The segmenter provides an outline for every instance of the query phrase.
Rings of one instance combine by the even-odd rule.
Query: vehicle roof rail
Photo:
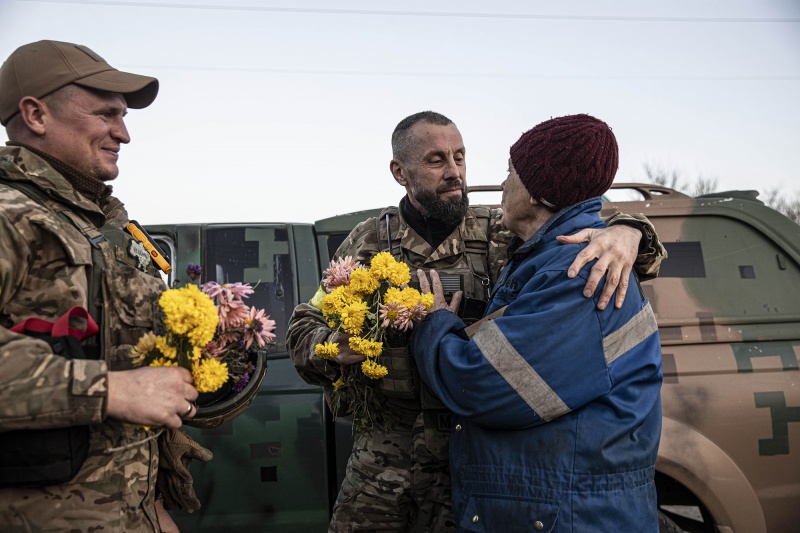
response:
[[[753,201],[764,204],[765,203],[758,199],[759,191],[755,190],[730,190],[728,191],[721,191],[704,194],[697,197],[698,198],[729,198],[727,197]]]
[[[631,189],[636,191],[642,195],[644,200],[662,199],[671,198],[689,198],[690,196],[671,188],[659,185],[643,183],[634,183],[612,183],[611,189]]]

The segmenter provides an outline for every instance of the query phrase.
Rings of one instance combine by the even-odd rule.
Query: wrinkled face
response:
[[[432,218],[448,223],[456,223],[462,219],[466,213],[468,205],[465,176],[466,172],[465,150],[460,133],[454,124],[443,126],[420,121],[411,128],[411,133],[414,137],[414,142],[407,161],[400,163],[402,178],[395,177],[405,187],[409,198],[415,207]]]
[[[511,160],[509,157],[508,166],[508,175],[501,185],[502,189],[502,195],[501,204],[503,211],[501,222],[506,229],[518,235],[522,236],[524,232],[522,222],[530,219],[532,205],[530,201],[531,197],[514,168]]]
[[[77,87],[71,96],[59,105],[49,108],[42,148],[48,154],[74,167],[85,174],[103,181],[113,180],[119,173],[117,162],[121,145],[131,141],[123,119],[127,112],[127,103],[122,95],[113,93],[96,93]]]

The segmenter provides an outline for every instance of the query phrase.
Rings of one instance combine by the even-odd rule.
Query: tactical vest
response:
[[[439,275],[446,297],[461,289],[464,293],[459,314],[468,324],[481,318],[491,291],[488,260],[488,250],[490,234],[490,210],[485,207],[473,207],[469,209],[475,219],[468,222],[482,227],[486,238],[478,240],[468,239],[464,240],[464,253],[452,256],[452,264],[433,267]],[[421,408],[426,410],[445,409],[442,403],[423,385],[409,350],[408,334],[390,331],[387,337],[387,347],[381,357],[381,363],[387,367],[389,373],[380,381],[383,394],[393,403],[412,412]],[[420,268],[427,272],[431,268],[416,264],[401,244],[399,211],[397,207],[387,207],[376,220],[376,233],[381,244],[381,251],[388,251],[399,261],[408,265],[411,271],[411,285],[420,288],[416,270]]]
[[[89,346],[99,343],[97,354],[103,354],[111,370],[121,370],[133,368],[126,356],[131,348],[145,332],[154,330],[156,310],[154,306],[160,294],[166,287],[155,266],[144,249],[139,250],[138,242],[121,229],[111,224],[105,223],[99,228],[84,216],[76,212],[74,208],[51,197],[43,190],[29,182],[4,179],[0,175],[0,182],[18,190],[47,208],[62,220],[77,228],[91,245],[91,264],[87,264],[87,298],[88,310],[101,329],[100,339],[90,340],[85,344]],[[131,302],[130,295],[135,295],[138,302]]]
[[[140,254],[127,252],[138,244],[132,237],[113,225],[106,223],[99,228],[67,205],[56,200],[30,182],[5,179],[0,174],[0,183],[16,189],[47,208],[62,220],[76,227],[91,245],[91,263],[84,258],[71,257],[70,261],[84,265],[87,272],[87,310],[100,327],[100,334],[84,341],[84,357],[93,359],[104,358],[110,370],[125,370],[133,367],[129,355],[130,349],[145,332],[154,330],[157,300],[165,285],[148,255],[146,263]],[[34,435],[18,439],[4,439],[0,445],[0,462],[15,458],[30,451],[15,448],[27,440],[36,439],[37,432],[58,431],[33,429],[16,432]],[[31,466],[19,474],[27,485],[37,485],[40,472],[47,472],[52,457],[42,457],[42,463],[38,465],[29,457]],[[64,438],[77,450],[88,446],[89,435],[87,431],[78,438],[71,434]],[[123,424],[113,432],[116,440],[125,441],[130,437]],[[67,427],[60,431],[80,430],[80,427]],[[136,301],[130,301],[133,294]]]

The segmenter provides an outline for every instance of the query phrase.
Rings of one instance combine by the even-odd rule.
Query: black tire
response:
[[[664,512],[658,511],[658,517],[659,533],[685,533],[683,529],[676,524],[676,523],[663,513]]]

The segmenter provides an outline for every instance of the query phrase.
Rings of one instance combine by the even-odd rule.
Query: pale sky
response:
[[[20,45],[46,38],[87,45],[117,68],[159,78],[160,95],[148,109],[131,110],[126,121],[133,141],[122,148],[115,190],[132,217],[144,224],[180,222],[308,222],[342,213],[397,204],[404,192],[389,173],[391,131],[404,116],[429,109],[445,114],[457,123],[467,147],[468,185],[498,185],[506,176],[508,149],[524,131],[551,117],[586,112],[609,123],[621,146],[617,182],[643,181],[643,163],[679,170],[690,181],[700,175],[718,180],[720,190],[779,188],[789,194],[800,190],[800,1],[746,0],[645,2],[639,1],[415,1],[231,0],[114,1],[0,0],[0,62]]]

